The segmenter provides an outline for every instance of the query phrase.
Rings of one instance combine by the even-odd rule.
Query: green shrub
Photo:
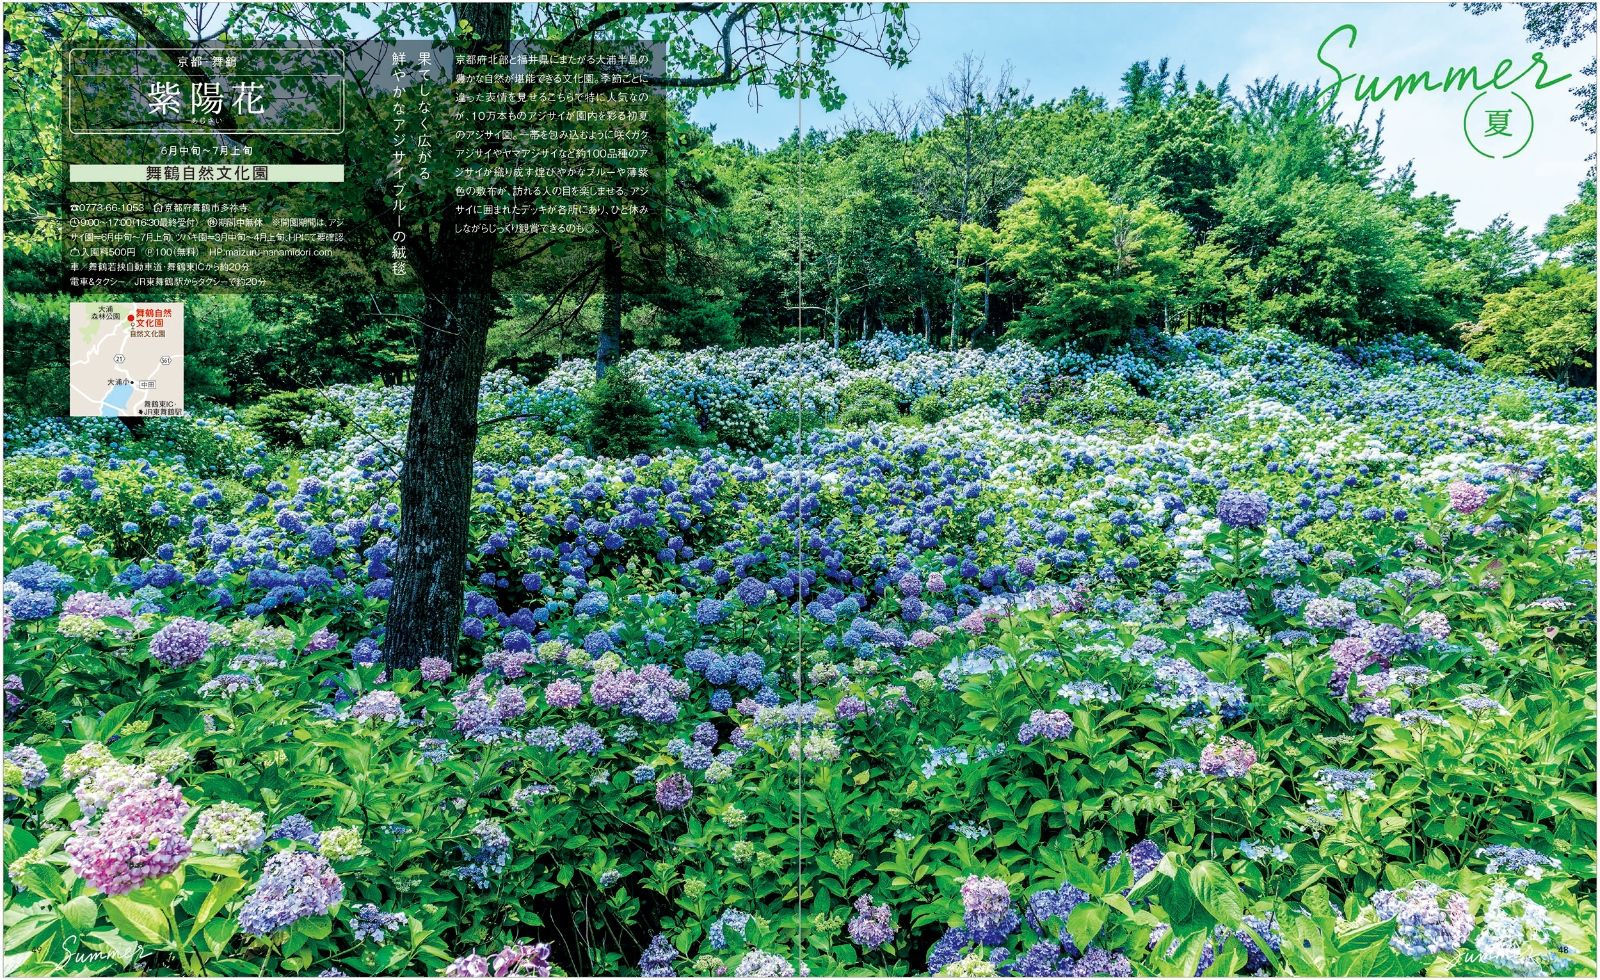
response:
[[[60,488],[58,477],[63,465],[63,460],[37,457],[13,457],[6,459],[4,466],[4,489],[7,506],[13,506],[20,502],[42,499],[50,492]]]
[[[839,423],[847,427],[854,427],[893,419],[899,416],[898,392],[886,381],[872,376],[854,379],[839,393],[840,409]]]
[[[614,366],[592,386],[585,398],[585,416],[582,437],[592,454],[619,458],[653,450],[661,445],[662,439],[658,414],[645,392],[643,386],[623,368]]]
[[[250,463],[260,463],[271,468],[274,461],[264,455],[267,449],[259,432],[232,420],[210,418],[199,415],[148,418],[135,433],[129,451],[156,459],[180,462],[191,475],[217,477],[236,473]],[[321,417],[321,429],[315,424],[300,427],[303,434],[326,432],[318,447],[335,446],[347,422],[339,422],[336,416],[325,412]]]
[[[240,413],[240,421],[272,445],[287,448],[325,448],[336,444],[352,420],[351,412],[345,406],[315,389],[300,389],[294,391],[276,392],[266,396]]]
[[[544,432],[524,421],[513,424],[496,425],[480,431],[474,458],[480,462],[499,464],[511,464],[525,457],[537,461],[541,461],[570,446],[570,442],[558,436]]]
[[[1503,418],[1514,421],[1524,421],[1530,419],[1533,413],[1533,406],[1526,394],[1519,392],[1504,392],[1493,396],[1490,400],[1490,409]]]
[[[985,373],[967,377],[959,378],[952,383],[946,398],[950,413],[958,412],[982,405],[988,405],[1005,412],[1015,408],[1015,392],[1009,382],[992,374]]]
[[[918,398],[912,407],[911,414],[921,422],[925,424],[934,424],[951,415],[950,407],[946,399],[939,396],[930,394]]]
[[[1152,399],[1139,395],[1128,381],[1115,374],[1104,372],[1092,376],[1080,389],[1069,391],[1052,402],[1046,412],[1046,418],[1053,423],[1075,427],[1093,427],[1104,424],[1116,424],[1125,428],[1138,422],[1146,424],[1136,429],[1152,429],[1159,412],[1159,405]]]

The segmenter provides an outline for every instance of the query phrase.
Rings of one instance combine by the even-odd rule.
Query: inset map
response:
[[[182,414],[184,410],[183,303],[142,303],[72,302],[70,310],[70,415],[77,416],[161,416]]]

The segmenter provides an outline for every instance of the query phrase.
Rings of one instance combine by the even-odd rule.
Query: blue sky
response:
[[[862,55],[848,54],[834,67],[852,103],[830,115],[813,103],[804,107],[807,127],[837,128],[854,107],[895,95],[913,101],[941,79],[965,52],[982,57],[992,72],[1009,61],[1016,81],[1039,100],[1063,96],[1079,85],[1115,98],[1121,74],[1132,61],[1165,57],[1188,68],[1190,78],[1214,82],[1227,74],[1237,94],[1249,80],[1273,75],[1307,83],[1332,81],[1332,71],[1317,62],[1317,47],[1332,29],[1349,22],[1359,29],[1354,49],[1329,47],[1328,60],[1345,70],[1387,75],[1428,70],[1438,79],[1450,67],[1476,66],[1486,79],[1502,58],[1514,61],[1513,75],[1528,66],[1535,48],[1525,40],[1520,13],[1511,8],[1478,17],[1444,4],[1198,3],[1194,4],[912,3],[908,18],[920,38],[907,67],[897,70]],[[1414,160],[1420,188],[1459,197],[1458,221],[1478,228],[1502,212],[1536,231],[1575,195],[1595,139],[1570,119],[1574,100],[1568,91],[1593,48],[1547,49],[1551,78],[1571,70],[1573,80],[1535,92],[1531,76],[1514,89],[1528,101],[1536,126],[1525,151],[1508,159],[1486,159],[1471,150],[1463,135],[1463,116],[1474,93],[1421,93],[1386,104],[1385,157],[1393,166]],[[766,91],[757,109],[746,92],[710,95],[695,110],[695,119],[715,125],[718,135],[770,146],[794,129],[797,107]],[[1339,103],[1351,116],[1358,105],[1346,94]]]

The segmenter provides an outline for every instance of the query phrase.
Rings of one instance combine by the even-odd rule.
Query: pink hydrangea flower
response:
[[[1257,761],[1257,753],[1252,746],[1241,740],[1226,736],[1203,748],[1200,761],[1200,771],[1207,775],[1240,778],[1245,777]]]
[[[90,829],[87,818],[75,823],[76,836],[65,845],[72,871],[94,888],[109,895],[125,894],[147,881],[173,872],[191,852],[191,845],[182,828],[189,810],[179,789],[163,778],[153,785],[135,787],[113,799],[97,825]]]
[[[580,704],[583,693],[582,687],[573,681],[565,679],[558,679],[549,683],[544,690],[545,701],[552,707],[561,708],[574,708]]]
[[[1464,515],[1470,515],[1481,507],[1486,501],[1489,493],[1482,487],[1460,480],[1450,483],[1447,489],[1452,508]]]
[[[1449,637],[1451,629],[1448,619],[1444,614],[1437,612],[1421,612],[1412,620],[1412,624],[1416,626],[1420,632],[1434,640],[1443,641]]]

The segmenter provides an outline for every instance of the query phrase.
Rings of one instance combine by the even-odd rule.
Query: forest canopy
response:
[[[1227,77],[1208,84],[1163,60],[1131,64],[1112,95],[1078,88],[1065,98],[1038,100],[1013,82],[1010,71],[968,55],[921,101],[848,106],[829,130],[809,129],[764,150],[694,124],[691,100],[680,95],[671,114],[668,190],[656,236],[610,286],[560,265],[497,276],[498,313],[488,341],[489,364],[537,377],[564,359],[594,356],[608,301],[621,308],[621,349],[765,345],[797,336],[796,263],[803,270],[805,331],[837,344],[883,331],[916,334],[940,347],[992,346],[1008,336],[1102,353],[1146,330],[1275,325],[1328,345],[1358,344],[1390,333],[1421,334],[1483,360],[1492,369],[1582,382],[1594,373],[1594,184],[1587,181],[1572,204],[1535,235],[1502,216],[1480,230],[1457,225],[1453,197],[1420,191],[1411,165],[1384,160],[1382,116],[1341,117],[1317,89],[1267,78],[1237,89]],[[122,22],[41,5],[8,12],[6,127],[7,298],[6,374],[13,412],[65,414],[62,255],[50,213],[61,180],[60,81],[37,38],[133,36]],[[310,295],[196,297],[189,317],[217,341],[191,352],[190,396],[239,405],[276,391],[345,382],[406,382],[415,365],[415,300],[369,290],[356,269],[333,269]]]

